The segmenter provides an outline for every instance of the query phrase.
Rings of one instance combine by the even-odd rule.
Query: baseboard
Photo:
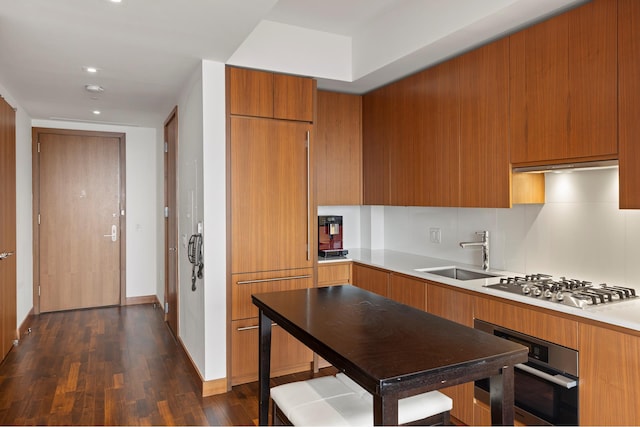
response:
[[[126,297],[125,301],[125,305],[130,306],[128,305],[150,304],[160,304],[158,299],[156,295],[148,295],[148,296]]]
[[[202,377],[196,365],[190,356],[180,337],[178,337],[178,342],[183,352],[187,358],[189,360],[193,377],[201,386],[201,396],[204,397],[226,393],[228,390],[227,378],[223,378],[214,380],[205,381]]]
[[[27,335],[30,333],[30,329],[34,319],[34,312],[33,307],[19,327],[16,332],[16,337],[19,341],[23,335]]]

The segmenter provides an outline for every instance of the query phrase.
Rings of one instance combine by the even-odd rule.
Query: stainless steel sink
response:
[[[448,267],[430,268],[414,269],[416,271],[433,274],[458,280],[471,280],[488,278],[499,277],[499,275],[475,271],[460,268],[453,266]]]

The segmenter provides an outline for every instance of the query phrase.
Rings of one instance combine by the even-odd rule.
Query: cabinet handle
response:
[[[573,388],[577,386],[577,381],[560,375],[551,375],[547,373],[531,367],[527,365],[523,364],[516,364],[515,367],[526,372],[543,379],[563,387],[569,389]]]
[[[259,327],[259,325],[255,325],[253,326],[239,327],[238,326],[237,331],[244,331],[258,329]],[[277,323],[272,323],[271,327],[276,326],[277,326]]]
[[[311,278],[311,275],[300,275],[298,276],[290,276],[273,278],[265,279],[259,279],[253,280],[241,281],[235,282],[239,285],[267,282],[276,281],[289,280],[300,279]]]
[[[311,199],[310,195],[311,191],[310,176],[310,132],[308,129],[306,132],[306,155],[307,187],[307,261],[310,261],[311,249],[310,247],[311,243],[311,236],[310,238],[311,230],[310,224],[311,212]]]
[[[16,253],[12,251],[10,252],[6,252],[0,253],[0,260],[3,260],[15,254]]]

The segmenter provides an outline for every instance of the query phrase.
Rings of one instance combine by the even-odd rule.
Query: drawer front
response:
[[[313,269],[299,269],[259,273],[239,274],[232,275],[232,320],[246,319],[258,316],[258,310],[251,300],[251,295],[261,293],[310,288],[313,287]]]
[[[232,321],[232,361],[231,365],[232,385],[256,381],[258,377],[258,318]],[[313,356],[311,351],[296,339],[277,325],[272,327],[272,335],[271,372],[272,376],[278,376],[310,369]]]

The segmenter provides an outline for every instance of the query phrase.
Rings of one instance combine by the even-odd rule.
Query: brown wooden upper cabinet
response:
[[[363,95],[363,138],[364,204],[414,206],[511,207],[511,166],[509,160],[508,128],[509,124],[509,39],[502,39]]]
[[[617,158],[618,149],[617,132],[617,0],[595,0],[586,4],[511,35],[510,40],[510,68],[511,160],[514,165],[527,164],[559,163],[567,160],[612,159]]]
[[[621,209],[640,209],[640,194],[638,190],[640,182],[640,145],[638,141],[640,131],[640,2],[636,0],[619,0],[618,39],[618,73],[619,78],[618,93],[619,137],[619,187],[620,195],[619,204]]]
[[[362,205],[362,97],[358,95],[347,94],[318,90],[317,95],[317,110],[315,127],[316,135],[316,143],[315,156],[317,168],[317,204],[321,206],[328,205]]]
[[[229,95],[229,102],[230,114],[248,116],[310,122],[314,122],[314,97],[315,81],[309,78],[241,68],[228,67],[230,88]]]

